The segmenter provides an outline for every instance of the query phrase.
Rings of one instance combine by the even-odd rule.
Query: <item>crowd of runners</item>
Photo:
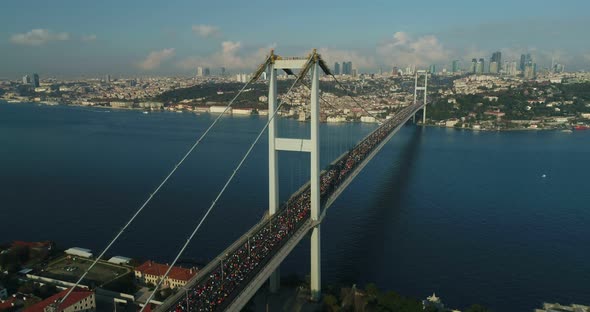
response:
[[[293,197],[274,215],[269,218],[262,224],[236,248],[215,260],[219,264],[203,277],[176,302],[168,311],[213,311],[224,308],[229,298],[238,294],[244,280],[248,279],[255,275],[264,265],[300,227],[310,216],[310,190],[308,186]],[[321,198],[324,202],[362,161],[397,127],[409,117],[417,108],[416,104],[404,108],[393,117],[383,122],[383,124],[336,162],[331,165],[322,173],[320,183]]]

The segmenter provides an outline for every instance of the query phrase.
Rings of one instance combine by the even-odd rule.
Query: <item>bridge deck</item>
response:
[[[377,133],[385,127],[389,132],[376,145],[372,146],[370,150],[338,183],[336,187],[322,195],[322,213],[318,221],[311,220],[308,213],[300,220],[294,222],[294,229],[285,229],[286,234],[275,244],[270,245],[272,250],[263,258],[255,263],[248,255],[246,267],[251,269],[238,281],[232,280],[228,285],[223,281],[216,285],[223,291],[225,287],[229,288],[237,283],[228,295],[217,295],[222,301],[205,306],[195,306],[194,298],[190,294],[200,287],[209,292],[209,288],[203,287],[202,284],[211,284],[211,279],[218,278],[223,259],[227,259],[231,255],[237,254],[239,249],[243,253],[244,247],[248,246],[246,250],[250,249],[250,239],[264,231],[273,231],[273,219],[276,225],[278,217],[293,218],[293,211],[289,216],[289,210],[284,205],[278,213],[271,217],[265,217],[221,253],[199,272],[187,285],[157,308],[157,311],[187,311],[186,306],[190,307],[188,311],[208,311],[217,310],[238,311],[245,306],[252,297],[278,267],[286,257],[316,224],[320,223],[326,215],[328,209],[339,196],[369,162],[408,120],[419,110],[423,108],[424,104],[414,104],[405,108],[362,140],[352,151],[362,146]],[[309,193],[309,183],[299,189],[290,199],[297,199]],[[340,164],[351,154],[347,152],[334,161],[331,166]],[[187,303],[186,294],[189,294],[190,299]],[[221,269],[221,275],[223,280],[223,269]],[[286,206],[290,205],[288,201]],[[322,175],[326,174],[325,170]],[[327,169],[331,171],[335,169]]]

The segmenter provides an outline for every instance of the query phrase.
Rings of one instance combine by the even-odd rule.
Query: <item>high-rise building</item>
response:
[[[536,64],[532,63],[529,63],[525,65],[525,69],[523,73],[524,80],[525,79],[535,79],[536,77]]]
[[[198,68],[197,66],[197,76],[199,77],[203,77],[204,75],[204,71],[203,67],[199,66]]]
[[[525,54],[527,55],[523,54],[521,55],[520,64],[520,70],[524,72],[525,68],[526,65],[533,62],[533,60],[530,53]]]
[[[476,74],[477,72],[477,59],[475,58],[473,58],[471,64],[470,72],[473,74]]]
[[[490,73],[499,73],[501,69],[502,62],[501,61],[501,52],[499,51],[493,53],[490,62]],[[491,67],[491,63],[494,62],[496,63],[496,67],[495,71],[492,71]]]
[[[111,77],[108,73],[105,77],[105,81],[106,83],[110,83],[111,81]]]
[[[344,75],[352,75],[352,62],[350,61],[346,62],[342,62],[342,67],[341,74]]]
[[[429,73],[433,74],[436,73],[436,65],[434,64],[432,65],[430,65],[429,68]]]
[[[220,74],[221,76],[225,76],[226,72],[226,68],[225,67],[221,67],[220,70]]]
[[[452,71],[453,73],[457,73],[460,72],[460,61],[458,60],[453,60],[452,65]]]
[[[210,69],[207,67],[205,67],[203,72],[204,76],[210,76]]]
[[[31,84],[31,79],[29,75],[25,75],[24,77],[23,75],[22,82],[22,83],[26,85]]]
[[[495,61],[491,61],[489,65],[489,73],[495,74],[499,73],[499,66],[497,62]]]
[[[340,75],[340,64],[337,62],[335,62],[334,67],[334,73],[332,74],[336,75]]]
[[[485,60],[482,58],[480,58],[476,63],[476,74],[483,74],[485,69]]]
[[[38,87],[40,86],[40,82],[39,75],[36,73],[33,74],[32,83],[34,87]]]

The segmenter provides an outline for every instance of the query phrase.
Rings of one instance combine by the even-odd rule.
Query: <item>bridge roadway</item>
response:
[[[181,311],[238,311],[243,308],[292,250],[306,235],[311,229],[322,221],[331,205],[366,165],[410,118],[418,111],[424,107],[424,103],[417,103],[404,108],[363,139],[350,151],[343,154],[322,172],[320,185],[322,213],[319,220],[315,221],[310,219],[310,193],[309,184],[302,186],[281,208],[276,214],[270,217],[266,216],[208,264],[200,270],[198,274],[174,295],[163,302],[156,310],[160,312]]]

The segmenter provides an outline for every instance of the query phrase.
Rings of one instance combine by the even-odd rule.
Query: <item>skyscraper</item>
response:
[[[225,67],[221,67],[220,70],[220,72],[221,76],[225,76],[226,72],[226,68]]]
[[[536,64],[535,64],[531,62],[525,65],[525,69],[523,73],[523,77],[526,79],[534,79],[536,76]]]
[[[334,75],[340,75],[340,64],[337,62],[335,62],[334,67]]]
[[[520,66],[520,70],[524,72],[525,68],[526,65],[533,62],[532,58],[530,53],[525,54],[527,55],[523,54],[521,55]]]
[[[490,62],[490,73],[498,73],[500,72],[502,63],[501,62],[501,52],[499,51],[493,53]],[[492,63],[495,62],[496,64],[496,66],[495,71],[492,71]]]
[[[458,60],[453,60],[452,65],[452,72],[454,73],[458,73],[460,70],[460,61]]]
[[[477,59],[475,58],[473,58],[471,64],[470,72],[473,74],[476,74],[477,72]]]
[[[352,63],[351,61],[345,62],[347,61],[343,62],[342,63],[342,69],[341,74],[346,75],[351,75],[352,73]]]
[[[482,74],[484,73],[485,65],[485,60],[482,58],[480,58],[478,62],[477,60],[476,67],[476,73],[478,74]]]
[[[430,65],[429,68],[429,73],[433,74],[436,73],[436,65],[432,64],[434,65]]]
[[[25,75],[24,77],[23,75],[22,82],[23,84],[27,85],[31,83],[31,79],[29,75]]]
[[[499,64],[495,61],[491,61],[489,65],[489,73],[495,74],[499,73]]]
[[[207,66],[205,69],[204,67],[203,75],[206,76],[210,76],[210,70]]]
[[[198,77],[202,77],[204,75],[204,71],[203,67],[199,66],[198,68],[197,66],[197,75]]]
[[[34,72],[32,80],[33,87],[39,87],[40,85],[40,81],[39,76],[36,72],[35,74]]]

